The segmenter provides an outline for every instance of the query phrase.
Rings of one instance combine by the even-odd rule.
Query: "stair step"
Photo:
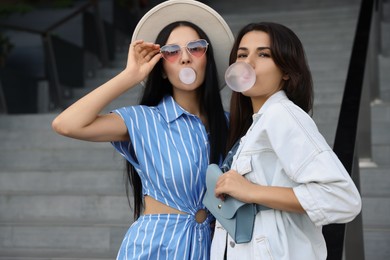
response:
[[[94,222],[99,221],[105,221],[109,220],[118,222],[128,220],[132,215],[127,199],[124,194],[120,196],[106,195],[75,195],[47,194],[38,195],[32,194],[6,194],[0,196],[0,212],[3,212],[0,216],[0,221],[4,222],[21,221],[50,221],[56,219],[65,221],[75,219],[83,219]]]
[[[390,136],[389,132],[390,128],[390,121],[386,122],[373,122],[371,132],[372,130],[372,143],[375,145],[390,145]]]
[[[13,248],[0,249],[0,260],[110,260],[115,259],[118,251],[104,251],[100,249],[96,249],[76,250],[72,248],[71,250],[67,249],[40,248],[36,249],[24,248]]]
[[[98,259],[115,258],[116,254],[124,235],[128,228],[127,226],[118,227],[100,226],[68,226],[64,225],[55,227],[49,226],[0,226],[0,255],[1,259],[14,259],[12,257],[23,259],[35,259],[33,258],[43,259],[47,258],[52,259],[74,259],[80,258]]]
[[[389,57],[390,55],[390,36],[388,32],[390,31],[390,18],[388,17],[387,16],[386,20],[382,21],[381,26],[381,43],[380,41],[381,47],[381,53],[387,57]],[[390,6],[390,4],[386,5],[389,6]],[[390,9],[389,7],[386,9]],[[388,16],[390,16],[389,14]]]
[[[14,131],[17,130],[28,129],[32,131],[45,129],[47,130],[51,129],[51,121],[55,118],[56,114],[24,114],[8,115],[0,114],[0,130]]]
[[[60,135],[56,133],[52,129],[48,129],[48,127],[44,126],[40,129],[21,129],[19,128],[11,131],[7,130],[0,129],[0,146],[2,150],[6,151],[8,150],[12,151],[16,150],[35,149],[76,149],[80,148],[102,150],[106,149],[112,146],[106,142],[91,142],[83,141],[65,137]],[[30,120],[23,121],[26,125],[33,120]],[[46,122],[46,125],[50,125],[51,122]],[[24,134],[28,131],[28,135]]]
[[[378,103],[375,103],[371,105],[371,117],[373,122],[386,122],[390,121],[390,102],[382,102]]]
[[[360,179],[361,193],[363,197],[380,197],[382,196],[386,198],[390,198],[390,166],[384,166],[380,165],[380,167],[360,168]]]
[[[2,170],[0,173],[0,195],[11,194],[41,194],[41,195],[45,194],[49,195],[54,194],[64,194],[73,195],[77,194],[116,195],[116,196],[125,194],[124,176],[123,171],[105,170],[87,170],[83,171],[79,170],[69,171],[64,170],[50,171],[26,171],[8,171]]]
[[[390,152],[390,145],[383,145],[377,144],[372,146],[372,155],[373,161],[382,166],[389,166],[390,164],[389,156]]]
[[[137,85],[116,99],[111,103],[104,109],[103,109],[102,113],[108,113],[114,109],[126,106],[138,104],[141,97],[141,92],[144,86],[140,85]],[[72,95],[73,97],[66,101],[68,105],[70,105],[93,90],[106,82],[110,78],[91,78],[86,81],[85,86],[81,88],[75,89],[72,90]]]
[[[94,149],[94,146],[89,147],[48,149],[24,149],[16,147],[12,150],[0,150],[0,164],[3,170],[10,170],[21,171],[28,170],[37,171],[41,170],[45,171],[64,170],[68,171],[73,170],[123,170],[125,165],[125,159],[111,147],[107,144],[107,148]]]
[[[314,106],[313,111],[313,118],[314,120],[317,124],[326,123],[334,125],[337,125],[339,114],[340,108],[340,104],[320,104],[322,105]]]
[[[365,228],[385,229],[390,230],[390,218],[388,217],[390,214],[390,201],[389,197],[362,197],[362,203],[363,207],[362,208],[363,224]]]
[[[380,99],[385,102],[389,103],[390,101],[390,72],[389,74],[390,68],[390,40],[389,38],[389,43],[387,44],[388,54],[382,53],[382,55],[379,55],[379,71],[380,91]],[[389,23],[387,31],[390,31],[390,23]],[[388,56],[383,56],[386,55]]]
[[[324,113],[328,111],[329,107],[329,106],[333,106],[335,110],[336,109],[339,110],[341,105],[343,95],[343,91],[333,90],[335,91],[315,91],[318,89],[315,89],[314,96],[314,105],[313,107],[314,111],[313,111],[315,116],[318,113]],[[325,85],[327,84],[323,84],[321,85]]]
[[[314,8],[308,10],[294,9],[296,10],[279,8],[272,12],[267,11],[263,6],[258,5],[249,7],[251,9],[245,12],[245,17],[241,16],[241,12],[227,13],[222,14],[228,24],[231,23],[240,22],[248,20],[255,21],[260,21],[282,20],[291,23],[295,23],[314,31],[314,28],[318,28],[321,24],[326,26],[329,24],[336,25],[344,25],[343,21],[347,22],[350,20],[356,20],[359,9],[359,3],[356,5],[350,5],[342,7]],[[311,20],[314,22],[310,24],[301,23],[307,20]],[[335,29],[339,29],[340,26],[335,27]],[[240,6],[236,6],[236,11]],[[261,8],[256,9],[256,6]]]
[[[64,137],[57,134],[51,129],[51,122],[55,116],[54,114],[41,114],[37,115],[16,115],[0,116],[0,165],[2,165],[2,170],[19,171],[49,171],[94,170],[121,171],[124,169],[125,161],[122,156],[115,151],[111,144],[107,143],[91,142],[82,141]],[[15,158],[23,158],[23,160],[19,160]]]
[[[245,4],[237,5],[237,2],[233,1],[206,1],[216,10],[224,14],[234,13],[259,12],[269,12],[276,13],[281,10],[288,10],[292,11],[303,10],[320,10],[332,8],[342,8],[345,6],[349,7],[359,5],[360,1],[353,0],[335,1],[331,0],[325,1],[321,0],[317,1],[312,1],[298,0],[293,2],[289,2],[277,0],[263,0],[260,5],[259,2],[255,0],[247,0]]]
[[[323,136],[327,142],[330,147],[333,148],[334,141],[336,130],[336,126],[335,124],[325,123],[317,123],[317,126],[319,131]]]
[[[364,228],[364,243],[365,259],[370,260],[385,260],[389,259],[390,253],[390,229],[372,229]]]

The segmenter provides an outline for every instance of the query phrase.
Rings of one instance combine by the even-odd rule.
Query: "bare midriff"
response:
[[[160,202],[149,196],[145,196],[144,201],[145,199],[145,208],[143,213],[144,215],[149,214],[189,214],[173,208],[167,205]]]
[[[143,214],[145,215],[156,214],[187,214],[188,216],[188,213],[180,211],[171,207],[167,206],[167,205],[160,202],[149,196],[145,196],[144,200],[145,202],[145,209]],[[203,223],[207,218],[207,213],[205,209],[201,209],[196,212],[194,217],[196,222],[201,223]]]

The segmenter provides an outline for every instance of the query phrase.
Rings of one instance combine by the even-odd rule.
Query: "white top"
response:
[[[326,259],[327,253],[325,241],[322,232],[322,226],[331,223],[345,223],[354,219],[361,212],[361,197],[350,176],[318,130],[312,118],[305,112],[288,99],[283,91],[279,91],[269,98],[259,111],[253,117],[253,123],[246,134],[242,139],[232,164],[232,168],[252,182],[262,185],[292,187],[295,194],[307,214],[300,214],[277,210],[270,210],[260,211],[256,216],[252,241],[244,244],[235,244],[230,236],[226,239],[227,233],[217,221],[211,251],[211,259],[222,259],[227,245],[227,259],[231,260],[258,259],[294,259],[301,260]]]

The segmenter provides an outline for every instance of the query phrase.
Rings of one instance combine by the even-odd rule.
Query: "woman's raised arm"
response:
[[[161,57],[159,53],[159,45],[139,40],[134,42],[130,45],[126,68],[116,76],[77,101],[66,109],[53,120],[52,127],[56,132],[62,135],[73,138],[90,141],[116,141],[128,139],[127,129],[122,119],[117,115],[113,113],[102,115],[99,114],[108,104],[128,90],[135,86],[147,76]]]

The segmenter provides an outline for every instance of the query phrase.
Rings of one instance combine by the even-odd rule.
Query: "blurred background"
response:
[[[108,143],[93,143],[69,139],[55,134],[51,129],[51,122],[57,114],[76,100],[119,73],[125,66],[131,35],[139,19],[151,8],[163,1],[151,0],[26,0],[14,1],[0,0],[0,259],[28,260],[37,259],[114,259],[124,234],[133,221],[131,208],[126,199],[124,185],[124,161]],[[384,0],[213,0],[201,1],[209,5],[222,15],[235,35],[241,27],[250,22],[267,21],[282,23],[295,31],[303,43],[313,76],[315,95],[313,117],[323,135],[339,156],[360,189],[363,199],[363,211],[356,220],[346,225],[332,225],[324,228],[331,259],[362,259],[390,259],[390,27],[390,0]],[[138,86],[129,91],[107,107],[105,113],[116,107],[137,104],[142,87]],[[225,108],[229,110],[230,90],[225,87],[221,92]]]

